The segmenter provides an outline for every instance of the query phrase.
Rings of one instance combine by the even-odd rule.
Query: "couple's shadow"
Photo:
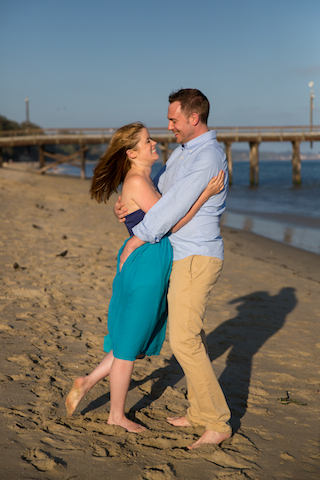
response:
[[[286,287],[277,294],[273,296],[266,291],[256,291],[249,295],[232,300],[229,304],[237,304],[237,315],[221,324],[213,331],[207,335],[207,345],[210,358],[212,362],[227,352],[226,365],[220,376],[219,381],[226,396],[232,415],[231,423],[234,433],[240,426],[240,420],[246,412],[252,366],[252,361],[254,356],[270,337],[282,328],[289,313],[295,308],[297,301],[294,288]],[[165,366],[156,370],[150,375],[139,381],[131,380],[130,389],[142,385],[148,381],[153,380],[151,391],[135,404],[130,411],[133,415],[135,411],[147,406],[160,397],[168,386],[174,387],[184,376],[183,372],[172,354]],[[108,402],[110,398],[108,393],[91,402],[81,413],[86,413]]]

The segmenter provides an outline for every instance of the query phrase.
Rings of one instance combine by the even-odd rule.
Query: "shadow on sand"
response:
[[[286,287],[273,297],[266,291],[256,291],[249,295],[232,300],[229,304],[237,304],[238,315],[222,323],[213,331],[207,335],[208,352],[212,362],[228,351],[225,367],[219,379],[227,399],[232,414],[231,425],[235,433],[241,425],[241,419],[246,412],[253,358],[266,341],[282,328],[289,313],[295,308],[297,301],[294,288]],[[133,406],[129,412],[133,413],[150,404],[162,395],[168,386],[174,387],[184,376],[183,372],[175,358],[171,356],[166,366],[158,369],[142,380],[131,382],[130,389],[143,384],[149,380],[153,380],[152,390]],[[86,413],[98,407],[103,405],[109,401],[109,395],[105,394],[92,402],[81,413]]]

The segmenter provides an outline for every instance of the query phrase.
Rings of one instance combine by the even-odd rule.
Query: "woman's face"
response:
[[[157,142],[153,141],[150,137],[148,130],[146,128],[142,128],[140,135],[140,139],[137,145],[136,154],[137,160],[153,164],[159,157],[155,147],[156,147]]]

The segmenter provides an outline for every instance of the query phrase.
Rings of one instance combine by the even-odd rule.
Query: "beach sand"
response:
[[[127,235],[125,227],[117,222],[112,212],[116,196],[107,204],[99,205],[88,197],[89,183],[78,178],[38,175],[30,165],[10,164],[0,169],[0,240],[1,250],[0,298],[1,374],[0,479],[20,479],[86,479],[110,478],[114,480],[231,479],[318,479],[320,470],[319,416],[320,396],[319,360],[320,350],[320,256],[287,246],[246,232],[224,227],[222,231],[225,242],[225,265],[221,276],[211,295],[206,315],[209,354],[231,409],[234,435],[220,446],[207,445],[192,451],[185,449],[203,433],[201,428],[176,428],[165,423],[166,416],[183,415],[187,406],[185,378],[173,356],[167,338],[160,356],[137,360],[127,400],[128,416],[146,425],[148,430],[141,434],[128,433],[121,428],[107,425],[109,402],[109,384],[106,379],[87,394],[72,417],[66,417],[64,402],[76,376],[88,374],[103,357],[103,338],[107,331],[107,312],[116,265],[117,252]]]

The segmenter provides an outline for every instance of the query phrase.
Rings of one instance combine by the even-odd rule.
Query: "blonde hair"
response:
[[[94,170],[90,191],[91,199],[96,199],[98,203],[105,202],[108,200],[112,193],[117,192],[119,185],[123,182],[126,175],[131,167],[131,162],[126,153],[128,149],[135,149],[140,139],[141,130],[146,127],[140,122],[136,122],[124,126],[118,129],[113,136],[105,153],[99,160]]]

